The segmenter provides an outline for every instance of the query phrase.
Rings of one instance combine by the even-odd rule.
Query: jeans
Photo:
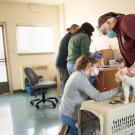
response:
[[[65,114],[60,113],[59,117],[62,123],[68,125],[69,127],[69,131],[71,135],[78,135],[78,130],[76,126],[75,125],[76,123],[77,122],[67,116],[63,115]]]
[[[67,63],[67,69],[70,76],[74,71],[74,64],[72,63]]]

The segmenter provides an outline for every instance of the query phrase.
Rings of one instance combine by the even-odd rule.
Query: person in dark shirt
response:
[[[107,37],[112,38],[117,37],[119,45],[119,48],[124,60],[126,68],[127,66],[128,68],[128,72],[126,74],[129,76],[135,76],[135,14],[130,14],[126,15],[119,13],[109,12],[99,17],[98,22],[98,27],[100,32],[104,35],[109,36]]]
[[[69,28],[67,28],[68,33],[63,37],[60,43],[59,50],[56,61],[56,66],[58,70],[60,78],[61,84],[61,91],[62,89],[61,93],[62,91],[61,95],[63,93],[64,87],[67,80],[69,76],[68,71],[67,73],[67,68],[66,64],[67,66],[67,62],[66,58],[67,60],[68,50],[68,44],[70,39],[72,35],[78,31],[79,27],[79,25],[75,24],[74,24]]]

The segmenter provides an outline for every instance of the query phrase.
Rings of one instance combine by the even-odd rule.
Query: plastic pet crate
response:
[[[79,135],[135,135],[135,103],[133,102],[130,103],[125,105],[125,104],[120,103],[116,104],[110,104],[110,102],[109,100],[104,102],[97,102],[92,100],[90,101],[86,101],[82,103],[81,108],[79,111],[79,120],[78,124],[79,130]]]

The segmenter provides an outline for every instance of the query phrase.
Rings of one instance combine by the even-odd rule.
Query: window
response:
[[[7,77],[6,64],[5,53],[4,48],[4,44],[3,37],[4,39],[3,35],[4,37],[3,32],[3,26],[0,26],[0,83],[3,82],[7,82]],[[1,88],[0,89],[3,87],[1,86],[0,85]]]
[[[17,33],[16,31],[17,43],[17,52],[20,53],[49,53],[54,52],[54,32],[52,27],[42,26],[18,26],[16,27]]]

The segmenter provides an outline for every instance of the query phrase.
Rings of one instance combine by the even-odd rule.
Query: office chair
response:
[[[34,105],[34,101],[38,101],[35,106],[36,106],[37,109],[39,109],[39,103],[44,102],[42,103],[49,102],[52,104],[53,108],[57,107],[56,106],[57,101],[58,103],[58,99],[55,97],[50,97],[46,98],[46,94],[49,89],[50,88],[54,88],[56,85],[57,84],[53,81],[45,81],[42,76],[38,76],[33,70],[33,69],[29,67],[25,67],[24,70],[25,74],[28,79],[33,91],[34,96],[35,95],[40,94],[42,94],[42,99],[35,99],[30,101],[30,104],[33,105]],[[55,102],[53,101],[51,100],[55,100]]]

